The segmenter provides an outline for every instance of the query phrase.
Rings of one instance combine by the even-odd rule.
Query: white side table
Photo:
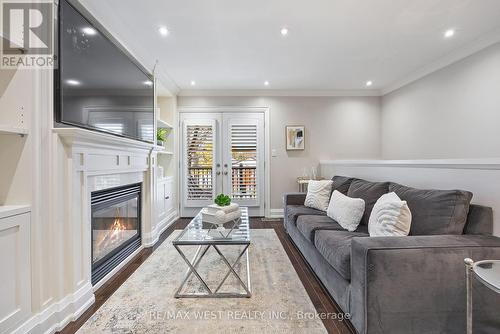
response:
[[[467,300],[467,334],[472,334],[472,275],[476,278],[484,285],[495,292],[500,294],[500,260],[486,260],[475,262],[471,258],[467,258],[464,260],[466,267],[466,278]]]

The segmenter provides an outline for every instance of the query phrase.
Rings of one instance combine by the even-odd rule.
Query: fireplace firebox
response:
[[[94,285],[110,272],[121,262],[141,246],[141,185],[140,183],[97,191],[91,193],[91,223],[92,229],[91,233],[92,265],[92,284]]]

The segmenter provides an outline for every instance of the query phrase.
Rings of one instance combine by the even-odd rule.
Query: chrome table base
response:
[[[179,245],[174,245],[174,246],[189,267],[183,280],[180,286],[175,294],[175,298],[185,298],[189,297],[194,298],[247,298],[251,297],[250,269],[249,264],[249,247],[250,243],[244,245],[237,258],[232,265],[231,265],[226,257],[221,251],[217,244],[204,245],[200,245],[191,261],[188,259]],[[222,260],[229,269],[215,290],[210,289],[206,281],[201,276],[197,270],[200,263],[211,247],[213,247]],[[235,292],[219,292],[221,288],[231,274],[235,277],[245,292],[241,293]],[[205,291],[204,293],[196,293],[186,292],[182,293],[182,291],[192,274],[196,276]],[[244,282],[235,269],[236,265],[239,263],[243,256],[245,256],[246,270],[246,279]],[[241,245],[229,245],[232,246],[243,246]],[[224,244],[224,246],[229,246],[228,244]]]

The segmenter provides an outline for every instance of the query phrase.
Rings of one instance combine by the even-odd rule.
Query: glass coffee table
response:
[[[467,334],[472,334],[472,274],[481,283],[490,289],[497,293],[500,293],[500,260],[487,260],[474,262],[471,258],[467,258],[464,260],[466,267],[466,277],[467,281],[466,285],[467,291]]]
[[[187,271],[181,284],[175,294],[175,298],[183,298],[187,297],[196,298],[222,298],[251,297],[251,290],[249,260],[249,247],[251,242],[248,212],[248,208],[241,207],[241,218],[224,224],[224,230],[212,224],[202,222],[201,211],[172,242],[172,243],[188,266]],[[199,268],[202,264],[202,260],[210,248],[214,249],[224,264],[225,274],[220,276],[221,280],[211,288],[200,274]],[[231,292],[221,292],[220,290],[231,274],[243,289],[243,292],[239,291]],[[203,292],[182,292],[183,289],[193,274],[200,282]],[[230,248],[235,250],[236,260],[231,264],[226,256],[221,250],[223,246],[226,254]],[[186,256],[185,248],[189,246],[197,246],[197,250],[191,260]],[[246,277],[242,279],[236,268],[243,259],[246,270]]]

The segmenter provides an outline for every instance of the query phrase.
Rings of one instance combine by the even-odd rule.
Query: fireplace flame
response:
[[[125,241],[137,234],[137,231],[133,229],[130,230],[129,222],[127,217],[124,218],[117,207],[114,217],[109,217],[107,228],[103,226],[105,229],[97,231],[96,238],[94,242],[94,250],[93,259],[100,259]]]
[[[123,223],[122,225],[121,219],[117,217],[117,219],[116,217],[112,226],[112,230],[114,231],[118,231],[125,230],[125,227]]]
[[[117,239],[123,239],[123,233],[120,233],[126,229],[124,225],[119,217],[116,217],[112,226],[111,227],[111,234],[112,232],[111,238],[113,241],[117,241]]]

